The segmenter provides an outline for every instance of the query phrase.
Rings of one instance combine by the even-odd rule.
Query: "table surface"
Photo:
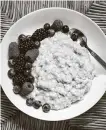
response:
[[[42,121],[37,119],[32,118],[18,110],[9,100],[4,93],[2,89],[1,90],[1,129],[4,130],[106,130],[106,92],[100,101],[92,108],[88,111],[80,116],[70,120],[55,122]],[[62,7],[71,9],[76,10],[84,14],[89,17],[99,25],[100,27],[104,32],[106,35],[106,1],[94,1],[96,2],[90,1],[72,1],[66,0],[52,1],[54,0],[48,1],[49,0],[43,1],[39,1],[35,0],[37,1],[1,1],[1,41],[8,29],[9,29],[11,25],[23,16],[33,11],[41,8],[56,7]]]

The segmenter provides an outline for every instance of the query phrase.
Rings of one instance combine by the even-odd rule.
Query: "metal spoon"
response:
[[[97,54],[90,48],[89,48],[87,44],[87,40],[86,36],[79,30],[74,28],[69,31],[70,37],[71,37],[73,41],[77,41],[81,46],[87,48],[91,55],[104,67],[105,70],[106,68],[106,62]]]

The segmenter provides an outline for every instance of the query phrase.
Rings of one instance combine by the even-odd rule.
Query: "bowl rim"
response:
[[[1,44],[0,49],[1,49],[3,44],[4,38],[5,40],[6,35],[8,35],[8,34],[17,24],[18,23],[25,19],[26,17],[32,14],[40,12],[47,10],[53,10],[51,9],[55,10],[59,10],[57,9],[61,10],[65,10],[73,12],[80,15],[82,17],[83,17],[91,22],[98,28],[100,32],[104,37],[106,39],[104,32],[103,32],[97,24],[88,17],[81,13],[74,10],[65,8],[57,7],[52,7],[50,8],[45,8],[37,10],[34,11],[27,14],[15,22],[6,33],[2,40],[0,46]],[[11,99],[5,92],[5,90],[3,86],[2,87],[2,88],[4,92],[8,98],[16,107],[17,108],[26,114],[32,117],[36,118],[35,116],[29,115],[29,113],[27,113],[20,109],[20,107],[17,107]],[[55,120],[57,119],[51,119],[53,120],[49,119],[38,118],[37,116],[37,120],[38,119],[49,121],[60,121],[69,119],[71,118],[67,118],[67,117],[63,119],[64,118],[60,119]],[[105,92],[104,90],[104,92],[97,102],[96,102],[91,106],[87,109],[82,112],[76,116],[73,117],[76,117],[86,112],[87,111],[92,107],[98,102]],[[1,84],[2,86],[2,82],[1,80]]]

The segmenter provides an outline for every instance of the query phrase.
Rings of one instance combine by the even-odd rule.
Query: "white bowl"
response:
[[[64,22],[63,23],[68,25],[72,28],[76,28],[81,30],[87,36],[88,42],[89,47],[90,47],[99,55],[106,61],[106,39],[104,34],[98,26],[91,20],[85,16],[75,11],[63,8],[49,8],[45,9],[42,9],[31,13],[25,16],[16,22],[9,30],[6,34],[2,41],[1,47],[2,61],[1,66],[2,64],[1,70],[2,68],[1,82],[2,80],[2,87],[5,93],[12,103],[19,109],[25,113],[35,118],[52,121],[55,121],[69,119],[77,116],[83,113],[89,109],[96,104],[103,95],[105,91],[105,86],[102,81],[106,79],[106,77],[105,76],[101,76],[95,79],[94,80],[90,90],[86,95],[83,100],[75,104],[74,104],[69,108],[63,110],[55,111],[52,110],[48,113],[43,113],[41,109],[37,110],[36,110],[32,107],[28,107],[25,102],[25,99],[24,99],[19,96],[14,94],[12,88],[13,88],[12,83],[12,81],[8,78],[7,73],[9,69],[8,64],[8,47],[10,42],[15,41],[17,40],[18,36],[22,33],[27,34],[31,34],[38,28],[42,27],[46,22],[51,23],[56,19],[60,19]],[[101,73],[102,74],[106,74],[106,71],[97,63],[98,62],[91,57],[92,61],[95,65],[96,70],[100,76]]]

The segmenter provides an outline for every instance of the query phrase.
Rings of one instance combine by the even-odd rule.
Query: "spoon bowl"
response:
[[[102,65],[105,70],[106,68],[106,62],[97,54],[90,48],[88,46],[87,42],[87,38],[84,34],[84,33],[77,29],[73,28],[72,28],[69,33],[71,38],[73,41],[77,41],[81,46],[87,48],[91,55]]]

